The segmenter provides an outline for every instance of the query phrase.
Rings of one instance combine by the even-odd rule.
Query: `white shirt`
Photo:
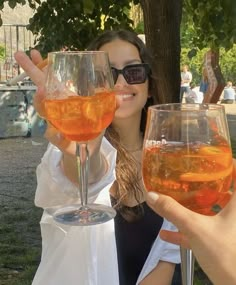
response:
[[[181,87],[185,87],[190,86],[190,82],[192,81],[192,73],[188,71],[184,72],[181,72],[181,79],[182,81],[186,80],[190,80],[187,82],[185,82],[181,83]]]
[[[77,198],[77,189],[63,174],[60,167],[61,153],[55,146],[49,144],[48,148],[40,164],[37,169],[37,174],[38,184],[36,192],[35,201],[36,205],[45,209],[40,223],[41,227],[42,241],[42,255],[41,262],[34,278],[32,285],[119,285],[119,279],[117,257],[114,229],[114,220],[94,226],[76,227],[58,224],[52,219],[53,206],[62,205],[79,202]],[[110,145],[108,141],[104,138],[102,143],[101,150],[107,161],[109,168],[107,172],[100,182],[90,186],[89,191],[89,202],[94,202],[102,204],[111,205],[109,190],[115,179],[116,150]],[[137,284],[149,273],[151,272],[160,260],[164,260],[174,263],[180,263],[180,258],[179,247],[165,242],[157,237],[137,282]],[[162,227],[166,229],[177,230],[174,226],[165,220]]]
[[[223,99],[228,100],[235,100],[235,89],[234,91],[233,87],[229,86],[231,87],[226,87],[224,88]]]
[[[202,94],[204,93],[199,91],[199,87],[194,87],[196,88],[191,89],[190,92],[189,91],[186,95],[186,99],[188,101],[187,99],[192,99],[193,102],[191,103],[202,103],[204,95]]]

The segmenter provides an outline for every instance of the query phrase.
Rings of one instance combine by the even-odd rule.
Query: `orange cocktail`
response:
[[[232,162],[232,155],[230,146],[222,140],[222,144],[215,146],[199,143],[186,144],[182,143],[169,143],[151,146],[144,149],[143,160],[143,179],[147,191],[152,191],[171,196],[180,203],[186,207],[196,212],[207,215],[215,215],[213,207],[219,205],[222,209],[231,197],[230,185],[231,187],[232,171],[233,167]]]
[[[45,116],[48,121],[57,129],[62,133],[70,140],[75,141],[86,141],[91,140],[97,137],[111,122],[114,116],[116,105],[115,96],[114,92],[110,91],[105,91],[103,92],[97,93],[93,96],[70,96],[64,99],[46,99],[44,103],[45,109]]]

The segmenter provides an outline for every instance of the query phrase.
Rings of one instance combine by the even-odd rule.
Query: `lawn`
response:
[[[0,285],[29,285],[32,283],[32,279],[40,260],[41,248],[41,238],[39,228],[39,223],[41,214],[41,210],[36,208],[28,201],[21,201],[18,200],[11,202],[11,206],[5,205],[2,209],[2,213],[0,216],[0,238],[1,242],[0,251]]]

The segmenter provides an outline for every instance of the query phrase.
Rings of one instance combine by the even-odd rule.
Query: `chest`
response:
[[[155,240],[159,232],[163,222],[163,219],[151,210],[146,204],[147,203],[142,203],[143,209],[143,216],[138,220],[134,222],[129,222],[125,220],[119,212],[115,218],[115,232],[117,248],[118,259],[120,280],[124,280],[120,284],[134,284],[138,277],[150,251],[153,243]]]

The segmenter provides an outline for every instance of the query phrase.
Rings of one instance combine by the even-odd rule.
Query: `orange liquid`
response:
[[[152,146],[145,149],[143,156],[143,179],[147,191],[152,191],[171,196],[181,204],[186,207],[196,212],[207,215],[215,215],[212,207],[217,205],[222,208],[227,204],[231,197],[230,185],[231,186],[233,166],[231,148],[225,144],[221,146],[212,146],[200,144],[194,144],[188,147],[183,144],[173,144],[175,143],[158,146]]]
[[[109,126],[114,116],[116,106],[115,95],[113,92],[102,92],[92,96],[71,96],[65,99],[47,99],[44,101],[45,111],[45,118],[57,129],[62,133],[70,140],[81,142],[91,140],[98,136],[105,128]]]

